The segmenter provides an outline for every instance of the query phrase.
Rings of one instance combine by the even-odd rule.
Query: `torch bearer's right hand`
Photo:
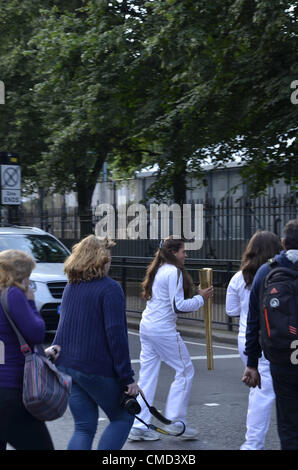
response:
[[[199,284],[198,289],[198,294],[202,296],[205,302],[208,298],[209,298],[213,296],[213,286],[211,286],[205,289],[201,289]]]

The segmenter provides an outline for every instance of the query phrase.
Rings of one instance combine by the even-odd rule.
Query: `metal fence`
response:
[[[259,229],[272,231],[280,235],[283,227],[287,221],[298,217],[297,193],[275,197],[260,197],[256,199],[243,198],[236,202],[230,197],[225,199],[219,204],[215,204],[215,200],[194,201],[193,205],[197,203],[203,204],[203,220],[204,242],[201,250],[189,251],[189,257],[196,259],[241,259],[243,251],[248,241],[255,231]],[[67,207],[53,208],[47,211],[34,209],[30,207],[22,207],[19,211],[17,222],[26,225],[39,227],[54,234],[69,246],[81,238],[80,219],[77,207]],[[158,245],[158,240],[151,239],[147,238],[141,240],[117,239],[117,245],[114,250],[116,256],[152,256]],[[93,232],[99,219],[93,208],[83,221],[89,223]],[[117,206],[115,206],[115,220],[117,225]]]

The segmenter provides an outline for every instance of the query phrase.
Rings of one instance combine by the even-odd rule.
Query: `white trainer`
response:
[[[160,437],[158,433],[150,429],[141,429],[133,427],[132,427],[128,437],[129,440],[134,441],[155,441],[160,439]]]
[[[186,440],[196,439],[198,434],[198,430],[196,430],[196,429],[186,425],[186,427],[184,433],[180,436],[178,437],[181,439],[188,439]],[[173,423],[173,424],[167,426],[166,429],[171,432],[175,432],[178,433],[182,431],[182,425],[177,423],[178,424]]]

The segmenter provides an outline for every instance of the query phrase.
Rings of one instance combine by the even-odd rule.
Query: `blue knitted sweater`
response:
[[[56,364],[76,369],[85,373],[117,378],[123,386],[134,382],[129,353],[124,293],[118,282],[106,276],[102,278],[84,282],[67,284],[64,290],[61,307],[61,315],[57,331],[53,343],[61,346],[61,352]]]

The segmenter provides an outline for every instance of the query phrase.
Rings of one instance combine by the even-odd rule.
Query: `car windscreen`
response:
[[[46,235],[29,235],[0,234],[0,251],[11,249],[22,250],[31,254],[37,263],[63,263],[69,255],[68,251],[55,239]]]

